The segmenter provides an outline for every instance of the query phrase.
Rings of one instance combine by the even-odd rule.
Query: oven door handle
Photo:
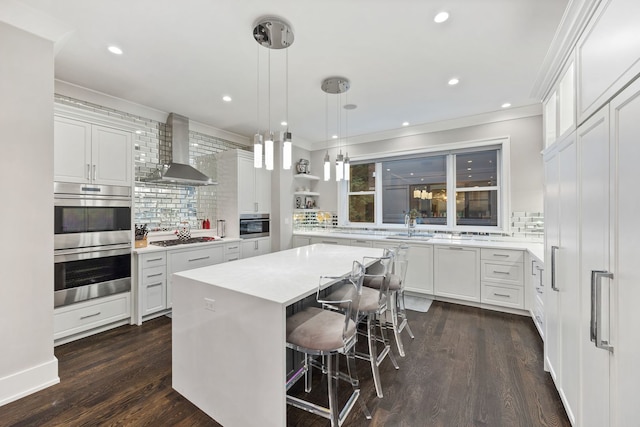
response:
[[[79,248],[59,250],[54,252],[54,263],[73,261],[87,259],[130,254],[131,252],[131,244],[119,244],[117,245],[101,246],[86,248]]]

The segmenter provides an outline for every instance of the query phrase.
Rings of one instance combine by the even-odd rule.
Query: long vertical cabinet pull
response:
[[[556,285],[556,256],[557,250],[560,248],[557,246],[551,246],[551,289],[557,292],[559,291],[559,289]]]
[[[614,347],[606,341],[602,340],[602,278],[613,279],[613,274],[607,271],[591,270],[591,308],[590,331],[590,340],[595,343],[595,347],[613,352]]]

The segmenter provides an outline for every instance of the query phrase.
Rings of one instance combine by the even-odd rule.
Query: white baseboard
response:
[[[0,406],[14,401],[60,382],[58,375],[58,360],[54,356],[53,359],[41,364],[7,376],[0,379]]]

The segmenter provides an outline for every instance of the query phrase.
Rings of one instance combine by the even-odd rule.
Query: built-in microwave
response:
[[[130,187],[63,183],[55,182],[54,187],[54,249],[59,250],[76,248],[123,244],[131,242],[132,226],[131,218],[132,200]]]
[[[268,237],[270,234],[270,218],[269,214],[241,214],[239,221],[239,237],[243,239],[247,239],[261,237]]]

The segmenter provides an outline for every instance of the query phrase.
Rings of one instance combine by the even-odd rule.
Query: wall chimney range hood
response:
[[[147,178],[142,179],[142,181],[149,182],[188,185],[186,186],[193,186],[214,185],[218,183],[193,167],[189,165],[189,118],[174,113],[170,113],[167,119],[167,130],[171,132],[171,158],[168,163],[155,171]]]

